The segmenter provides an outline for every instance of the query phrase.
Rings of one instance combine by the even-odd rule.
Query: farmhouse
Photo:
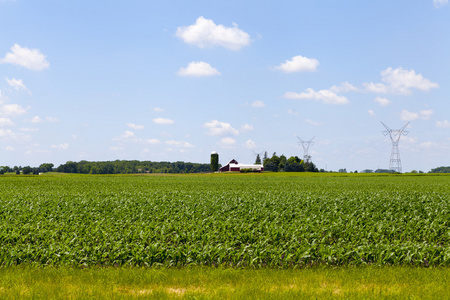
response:
[[[233,159],[227,163],[227,164],[219,169],[219,172],[234,171],[241,172],[241,170],[248,169],[246,170],[250,169],[256,172],[260,172],[264,171],[264,169],[262,165],[248,164],[240,164],[234,159]]]

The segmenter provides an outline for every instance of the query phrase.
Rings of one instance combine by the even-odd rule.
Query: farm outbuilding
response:
[[[219,169],[219,172],[223,172],[232,171],[240,172],[242,170],[246,169],[246,170],[250,169],[256,172],[260,172],[264,171],[263,165],[247,164],[240,164],[234,159],[233,159],[230,161],[224,166]]]

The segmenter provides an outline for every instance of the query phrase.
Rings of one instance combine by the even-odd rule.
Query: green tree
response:
[[[22,173],[25,175],[30,174],[32,172],[32,168],[29,166],[25,166],[24,168],[23,166]]]
[[[44,163],[39,166],[39,171],[42,172],[51,172],[53,170],[54,164],[50,163]]]
[[[261,159],[259,154],[258,153],[256,157],[255,164],[256,164],[260,165],[261,163]]]

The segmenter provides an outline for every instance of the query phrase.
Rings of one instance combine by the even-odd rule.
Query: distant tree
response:
[[[32,172],[32,168],[29,166],[25,166],[24,168],[23,166],[22,173],[25,175],[30,174]]]
[[[42,172],[51,172],[53,170],[54,164],[50,163],[44,163],[39,166],[39,171]]]
[[[16,175],[20,175],[20,170],[18,169],[15,171]]]
[[[0,175],[3,175],[4,173],[4,169],[2,167],[0,170]]]
[[[287,161],[287,159],[285,155],[281,155],[280,158],[280,160],[278,166],[279,171],[284,171],[285,166]]]
[[[431,169],[430,173],[450,173],[450,166],[448,167],[440,166],[442,167],[434,168],[436,169]]]
[[[315,163],[310,162],[306,162],[305,164],[304,162],[304,167],[306,172],[318,172],[318,170],[314,164]]]
[[[284,169],[285,172],[303,172],[305,171],[304,166],[304,162],[297,156],[291,156],[287,161],[285,166]]]
[[[267,158],[268,160],[268,155],[267,151],[264,152],[263,160],[264,162]]]
[[[256,164],[260,165],[261,163],[261,159],[259,154],[258,153],[256,157],[255,164]]]

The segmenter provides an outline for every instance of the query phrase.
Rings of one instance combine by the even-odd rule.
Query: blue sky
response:
[[[409,122],[408,134],[400,140],[400,152],[404,171],[427,170],[449,164],[450,135],[450,6],[447,0],[399,1],[83,1],[62,1],[0,0],[0,165],[37,165],[48,162],[58,165],[67,161],[137,160],[209,162],[210,151],[218,151],[222,165],[233,158],[243,163],[252,163],[257,152],[303,156],[303,149],[298,144],[297,136],[304,140],[315,138],[310,150],[313,162],[320,168],[356,170],[388,168],[391,149],[389,137],[384,136],[381,121],[394,130]]]

